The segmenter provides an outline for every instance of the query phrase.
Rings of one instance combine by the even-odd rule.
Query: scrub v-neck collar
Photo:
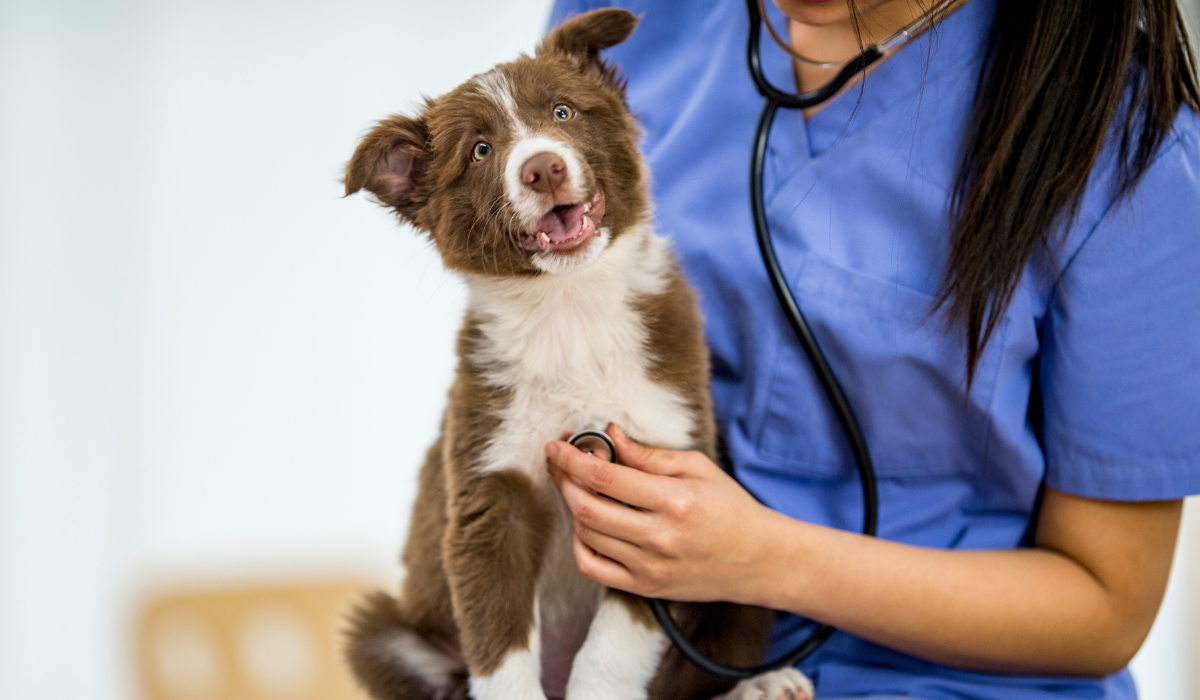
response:
[[[796,154],[807,154],[809,158],[817,158],[838,144],[839,139],[847,140],[872,121],[898,105],[912,104],[912,96],[942,73],[976,60],[986,46],[995,11],[995,0],[971,0],[881,63],[861,79],[832,98],[807,120],[799,110],[780,109],[771,136],[771,155],[785,155],[782,161],[796,163]],[[762,40],[762,60],[765,73],[775,85],[795,90],[796,84],[791,58],[768,38]],[[777,28],[787,27],[786,18],[772,2],[766,4],[771,20]],[[778,164],[781,158],[772,158]]]

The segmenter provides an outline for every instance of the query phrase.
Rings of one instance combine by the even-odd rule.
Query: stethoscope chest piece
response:
[[[583,452],[605,461],[615,462],[617,453],[612,439],[605,433],[600,430],[581,430],[570,437],[567,442]]]

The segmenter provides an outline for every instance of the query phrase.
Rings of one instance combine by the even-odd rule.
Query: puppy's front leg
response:
[[[648,696],[648,689],[667,647],[667,640],[645,600],[619,591],[609,590],[589,628],[586,641],[574,660],[566,691],[567,700],[645,700]]]
[[[445,561],[456,620],[460,630],[462,649],[469,667],[471,696],[476,700],[546,700],[540,681],[540,642],[536,616],[536,587],[548,533],[552,525],[550,513],[539,501],[527,476],[511,471],[470,475],[457,485],[451,498],[450,519],[444,543]]]

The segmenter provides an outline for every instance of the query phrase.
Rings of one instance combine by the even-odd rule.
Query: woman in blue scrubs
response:
[[[853,534],[863,518],[859,481],[839,428],[770,287],[755,244],[747,191],[751,139],[760,104],[745,65],[746,11],[742,0],[629,0],[623,4],[643,18],[632,39],[606,53],[628,76],[628,101],[644,125],[660,231],[671,237],[705,311],[719,424],[732,468],[753,499],[703,456],[642,448],[619,439],[624,464],[605,476],[637,485],[655,505],[637,513],[589,495],[599,464],[561,442],[548,445],[549,464],[579,521],[575,554],[585,576],[639,594],[683,600],[732,600],[781,610],[768,656],[791,649],[817,619],[841,630],[801,666],[822,696],[1019,699],[1136,697],[1126,665],[1141,644],[1162,601],[1184,496],[1200,492],[1200,127],[1194,90],[1168,0],[1146,2],[1122,42],[1095,50],[1100,19],[1081,25],[1073,13],[1118,13],[1118,3],[968,1],[825,105],[807,114],[781,110],[772,133],[764,186],[768,217],[784,270],[863,426],[880,481],[879,539]],[[865,42],[877,40],[922,11],[912,0],[859,4],[856,24],[845,1],[778,0],[769,17],[802,54],[836,63],[858,52],[855,23]],[[763,60],[772,82],[810,90],[833,74],[764,44]],[[1107,85],[1127,86],[1115,110],[1092,110]],[[552,22],[605,3],[558,0]],[[1120,137],[1130,99],[1150,112],[1134,112],[1131,147],[1123,152]],[[1044,8],[1035,30],[1000,32],[1034,7]],[[1049,71],[1020,74],[1032,52],[1055,56]],[[1139,129],[1166,124],[1151,151],[1138,152]],[[1023,76],[1013,92],[987,91],[1006,70]],[[1076,171],[1075,191],[1059,191]]]

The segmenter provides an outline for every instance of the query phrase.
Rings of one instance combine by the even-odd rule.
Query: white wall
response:
[[[434,431],[452,369],[451,348],[463,294],[417,237],[359,198],[340,200],[339,170],[369,122],[533,46],[547,15],[548,0],[441,2],[392,0],[298,1],[0,0],[0,699],[113,700],[135,697],[128,656],[130,614],[139,595],[159,583],[199,578],[262,577],[335,571],[391,577],[419,458]],[[1200,520],[1193,505],[1188,559],[1182,558],[1163,614],[1137,670],[1151,700],[1200,698],[1200,682],[1187,689],[1185,668],[1200,648],[1184,620],[1199,609],[1185,586],[1200,587]]]
[[[144,1],[0,0],[0,699],[106,700],[134,697],[127,655],[131,606],[155,582],[341,571],[391,577],[420,458],[434,433],[452,369],[452,345],[463,294],[417,237],[361,198],[341,200],[340,169],[369,123],[535,45],[548,13],[548,0],[444,2]]]

